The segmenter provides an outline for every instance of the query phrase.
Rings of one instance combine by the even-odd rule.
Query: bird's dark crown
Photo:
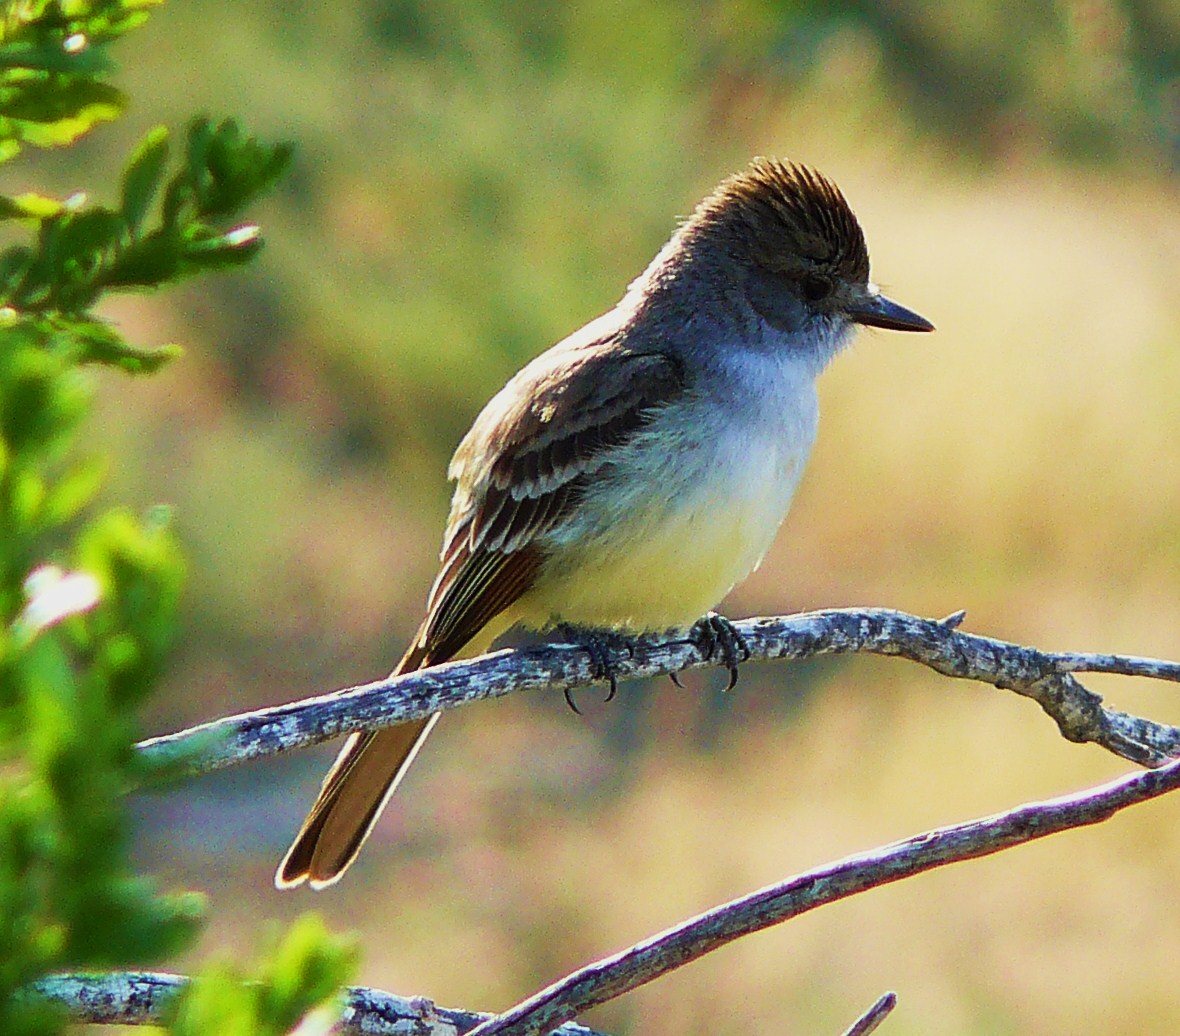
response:
[[[686,236],[705,235],[722,244],[735,256],[748,258],[767,270],[793,273],[802,265],[820,267],[842,279],[859,284],[868,282],[869,258],[864,236],[856,217],[838,187],[820,173],[803,165],[759,156],[746,169],[724,180],[696,209],[684,228]]]

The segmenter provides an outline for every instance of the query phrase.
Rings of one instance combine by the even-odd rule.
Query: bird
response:
[[[481,653],[512,625],[544,630],[559,626],[624,635],[689,627],[706,615],[705,632],[727,629],[710,610],[760,563],[785,517],[815,439],[818,419],[816,379],[860,325],[909,332],[932,332],[932,323],[884,295],[871,280],[868,250],[860,224],[838,186],[814,168],[783,159],[760,157],[723,181],[698,204],[616,305],[529,362],[488,402],[456,449],[447,473],[455,485],[436,578],[428,595],[425,617],[393,675]],[[274,877],[277,888],[330,886],[346,872],[438,718],[437,713],[396,726],[351,733]]]

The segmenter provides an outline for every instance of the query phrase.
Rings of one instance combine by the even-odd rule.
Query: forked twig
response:
[[[1104,707],[1101,696],[1083,687],[1074,674],[1080,672],[1117,673],[1180,682],[1180,663],[1110,654],[1054,653],[959,631],[962,612],[937,621],[886,609],[835,609],[735,622],[752,659],[800,659],[823,655],[867,653],[905,657],[947,676],[980,681],[1032,698],[1055,720],[1062,735],[1074,742],[1091,742],[1139,765],[1157,766],[1180,753],[1180,729]],[[596,682],[595,667],[585,649],[561,644],[498,652],[474,660],[456,662],[288,704],[228,717],[139,744],[143,761],[195,774],[325,741],[356,729],[390,726],[469,702],[529,689],[572,689]],[[686,638],[647,636],[636,639],[614,662],[617,679],[657,676],[718,664]]]
[[[177,1000],[192,981],[185,976],[158,972],[111,972],[52,975],[33,984],[27,993],[47,1000],[65,1010],[74,1023],[101,1025],[165,1025]],[[331,1032],[347,1036],[404,1036],[408,1033],[434,1033],[440,1036],[461,1036],[490,1016],[439,1007],[425,997],[406,998],[365,987],[349,987],[343,991],[343,1014]],[[570,1023],[557,1030],[559,1036],[603,1036],[597,1031]]]
[[[1126,776],[1103,787],[930,832],[813,870],[709,911],[615,955],[578,970],[501,1015],[480,1021],[471,1036],[539,1034],[558,1027],[588,1008],[614,998],[738,938],[833,901],[943,865],[993,853],[1061,830],[1101,822],[1117,811],[1180,786],[1180,740],[1180,729],[1110,709],[1078,680],[1075,673],[1100,672],[1180,681],[1180,663],[1121,655],[1048,652],[960,631],[963,612],[936,621],[885,609],[839,609],[735,623],[752,659],[804,658],[828,654],[870,653],[905,657],[947,676],[985,682],[1035,700],[1070,741],[1094,743],[1125,759],[1155,769]],[[525,650],[504,651],[265,710],[230,717],[140,744],[141,757],[150,765],[197,773],[319,742],[354,729],[388,726],[472,701],[540,687],[574,688],[595,682],[598,665],[576,645],[549,645]],[[659,675],[715,664],[686,636],[639,637],[614,662],[617,679]],[[849,1031],[870,1033],[893,1006],[887,995]]]

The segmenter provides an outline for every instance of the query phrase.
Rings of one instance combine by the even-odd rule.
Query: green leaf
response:
[[[124,220],[132,235],[136,235],[160,185],[168,153],[168,130],[162,126],[157,126],[148,132],[136,149],[123,175],[121,208]]]
[[[286,169],[293,154],[293,146],[285,142],[272,147],[261,144],[256,138],[244,135],[235,120],[223,120],[215,129],[211,129],[207,120],[197,120],[190,129],[188,167],[199,216],[208,219],[230,218],[276,182]]]
[[[109,466],[103,458],[93,458],[78,464],[51,486],[45,503],[46,521],[54,525],[60,525],[77,517],[84,507],[91,503],[97,495]]]
[[[65,6],[75,15],[71,22],[73,31],[86,33],[94,42],[101,42],[122,34],[142,24],[148,18],[150,9],[161,4],[164,0],[103,0],[97,3],[92,0],[77,0]]]
[[[203,234],[185,243],[183,253],[186,260],[199,268],[213,270],[237,266],[249,261],[263,247],[259,229],[256,225],[247,225],[222,234]]]
[[[117,367],[130,374],[152,374],[184,353],[178,345],[168,345],[152,349],[139,348],[128,343],[114,327],[94,318],[63,318],[56,326],[60,334],[69,336],[76,350],[77,362]]]
[[[59,215],[65,210],[63,203],[55,199],[39,194],[30,192],[15,196],[0,196],[0,220],[15,219],[44,219]]]
[[[39,147],[54,147],[70,143],[99,123],[117,118],[127,105],[122,92],[108,84],[81,78],[52,77],[27,81],[20,84],[20,89],[0,91],[0,117],[4,117],[5,135]]]
[[[206,175],[206,153],[212,134],[208,117],[199,117],[191,120],[186,137],[186,162],[189,182],[199,191],[201,182]]]
[[[295,1030],[308,1015],[316,1011],[315,1023],[308,1027],[313,1032],[328,1032],[342,1010],[338,992],[356,968],[355,941],[330,935],[319,916],[305,915],[297,920],[272,950],[269,958],[256,967],[256,978],[242,967],[220,962],[207,966],[180,995],[170,1032],[178,1036],[285,1036]]]
[[[15,326],[1,332],[6,348],[0,349],[0,432],[13,456],[20,454],[56,453],[58,447],[72,432],[85,410],[90,392],[84,382],[67,369],[62,357],[28,345],[23,339],[24,326]],[[32,328],[37,333],[44,329]]]
[[[194,205],[195,193],[188,176],[183,172],[173,177],[166,188],[163,202],[161,208],[161,216],[163,228],[170,231],[174,231],[180,220],[184,210]]]
[[[0,253],[0,300],[6,303],[10,302],[20,286],[33,260],[33,253],[31,249],[23,246],[15,246]]]
[[[111,247],[117,243],[123,231],[123,224],[120,214],[104,207],[94,207],[75,213],[69,213],[61,219],[61,231],[59,246],[63,254],[63,261],[86,259]]]
[[[332,999],[351,976],[356,964],[356,948],[353,940],[332,936],[319,916],[305,913],[292,925],[273,954],[268,966],[261,976],[260,1015],[276,1033],[287,1033],[312,1009]]]
[[[184,575],[184,561],[170,526],[155,519],[142,522],[125,509],[105,513],[85,530],[79,540],[76,567],[96,575],[102,588],[103,602],[85,619],[97,642],[105,646],[94,662],[110,685],[111,700],[129,703],[140,700],[151,686],[173,637],[178,599]]]
[[[51,38],[37,41],[12,41],[0,46],[0,69],[25,69],[59,73],[96,76],[110,73],[114,68],[114,64],[101,48],[88,46],[67,50],[60,40]]]
[[[45,272],[55,308],[67,313],[78,313],[92,307],[101,288],[101,272],[125,232],[121,214],[102,207],[96,207],[76,213],[68,213],[59,219],[43,224],[43,248],[47,268]]]
[[[177,277],[181,261],[181,244],[179,234],[174,225],[167,225],[160,230],[155,231],[124,247],[104,272],[103,281],[105,287],[151,287],[163,284]]]

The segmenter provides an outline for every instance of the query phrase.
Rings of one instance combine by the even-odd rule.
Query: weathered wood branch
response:
[[[51,1002],[65,1011],[70,1021],[81,1024],[105,1025],[154,1026],[165,1024],[177,999],[191,982],[187,976],[159,972],[63,973],[45,978],[29,987],[28,993]],[[405,1036],[406,1032],[427,1036],[463,1036],[492,1015],[441,1008],[425,997],[406,998],[365,987],[349,987],[343,991],[344,1008],[340,1021],[331,1031],[340,1036]],[[896,995],[885,993],[842,1036],[866,1036],[875,1031],[896,1005]],[[554,1031],[559,1036],[604,1036],[597,1031],[570,1022]]]
[[[942,866],[984,856],[1072,828],[1100,823],[1122,809],[1180,788],[1179,759],[1156,770],[1139,771],[1085,792],[1027,805],[993,816],[931,831],[815,869],[700,914],[623,951],[583,967],[473,1030],[470,1036],[532,1036],[546,1032],[583,1011],[624,994],[742,936],[773,926],[832,902]]]
[[[994,816],[931,831],[812,870],[710,910],[620,952],[579,969],[502,1014],[493,1017],[437,1008],[425,998],[406,999],[367,989],[349,988],[342,1033],[405,1033],[407,1020],[415,1031],[441,1036],[532,1036],[555,1029],[570,1036],[591,1036],[590,1031],[566,1024],[584,1010],[624,994],[742,936],[770,927],[832,902],[949,864],[973,859],[1069,829],[1099,823],[1123,809],[1180,788],[1179,759],[1157,769],[1136,772],[1085,792],[1027,805]],[[150,1024],[160,1021],[186,980],[178,976],[141,973],[99,975],[59,975],[37,982],[32,991],[64,1006],[76,1022]],[[893,1007],[893,997],[887,993],[848,1032],[870,1033]]]
[[[71,1021],[83,1024],[108,1025],[159,1025],[165,1023],[175,1002],[191,980],[183,975],[154,972],[112,972],[52,975],[33,984],[28,991],[64,1009]],[[344,1009],[341,1020],[332,1032],[347,1036],[404,1036],[408,1033],[461,1036],[487,1019],[488,1015],[438,1007],[425,997],[405,998],[365,987],[349,987],[343,991]],[[559,1036],[602,1036],[594,1030],[570,1023],[557,1030]]]
[[[1070,741],[1094,743],[1123,758],[1154,769],[1132,774],[1097,789],[930,832],[819,868],[714,909],[570,975],[503,1014],[488,1019],[470,1014],[473,1036],[537,1034],[556,1028],[587,1008],[608,1001],[737,938],[830,902],[940,866],[989,854],[1066,829],[1101,822],[1120,809],[1179,787],[1180,729],[1110,709],[1074,675],[1094,671],[1180,681],[1179,663],[1121,655],[1047,652],[961,631],[962,612],[937,621],[882,609],[840,609],[735,623],[753,659],[804,658],[828,654],[874,653],[908,658],[947,676],[984,682],[1034,699]],[[562,644],[500,652],[269,709],[230,717],[139,744],[143,761],[186,772],[201,772],[323,741],[357,728],[387,726],[473,701],[527,689],[581,687],[598,680],[588,651],[576,645]],[[614,668],[617,679],[652,676],[715,664],[685,635],[637,638],[618,654]],[[849,1031],[868,1032],[887,1014],[893,1002],[885,997]],[[373,1017],[427,1001],[388,999],[396,1007],[372,1009]],[[346,1030],[384,1032],[381,1027]],[[458,1024],[440,1020],[453,1033]]]
[[[823,655],[869,653],[904,657],[951,677],[981,681],[1032,698],[1056,723],[1062,735],[1073,742],[1091,742],[1139,765],[1158,766],[1180,752],[1180,729],[1104,707],[1101,696],[1085,688],[1074,674],[1090,671],[1180,681],[1180,663],[1121,655],[1049,652],[960,631],[963,612],[936,621],[886,609],[837,609],[746,620],[734,624],[745,639],[751,659],[800,659]],[[597,682],[589,654],[577,645],[558,644],[499,652],[276,707],[219,719],[181,732],[141,742],[139,748],[145,762],[169,765],[189,773],[203,772],[325,741],[355,729],[389,726],[473,701],[501,696],[514,691],[547,688],[571,689]],[[617,679],[648,677],[719,664],[687,639],[672,637],[639,637],[615,661]]]

